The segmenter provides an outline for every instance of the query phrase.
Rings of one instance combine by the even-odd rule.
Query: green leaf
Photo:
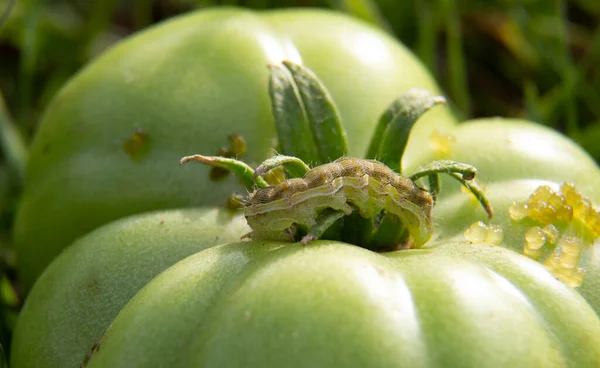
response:
[[[9,166],[21,184],[24,182],[26,165],[28,156],[28,152],[23,138],[10,116],[6,108],[1,92],[0,93],[0,145],[1,143],[3,153]]]
[[[285,155],[300,158],[302,161],[315,163],[319,161],[317,149],[312,138],[312,133],[310,129],[301,99],[293,78],[290,72],[282,66],[278,65],[269,65],[271,74],[269,84],[269,91],[274,119],[278,138],[279,152]]]
[[[341,123],[341,118],[333,100],[326,88],[314,73],[307,68],[289,61],[283,61],[283,65],[289,70],[293,78],[302,101],[309,126],[318,151],[319,159],[316,163],[321,164],[327,163],[347,154],[348,149],[347,145],[346,134]]]
[[[400,173],[402,172],[401,163],[401,159],[408,141],[410,132],[413,126],[423,114],[433,107],[439,104],[445,104],[446,100],[440,96],[434,96],[430,91],[422,89],[411,89],[394,101],[382,115],[379,120],[366,155],[366,158],[379,160],[391,168],[396,170]]]

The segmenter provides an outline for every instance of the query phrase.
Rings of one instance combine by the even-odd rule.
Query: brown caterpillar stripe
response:
[[[286,238],[291,227],[295,224],[314,226],[319,212],[327,208],[342,211],[349,215],[356,209],[363,218],[372,218],[383,210],[400,218],[407,228],[417,246],[424,244],[432,235],[432,224],[431,213],[433,202],[431,195],[425,190],[417,186],[412,180],[397,174],[381,163],[371,160],[343,157],[331,163],[316,167],[308,171],[303,178],[289,179],[276,186],[259,189],[250,194],[245,213],[249,226],[255,231],[251,237]]]

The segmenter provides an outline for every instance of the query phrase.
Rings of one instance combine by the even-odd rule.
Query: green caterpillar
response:
[[[249,195],[244,211],[248,224],[254,230],[248,237],[255,238],[280,239],[289,240],[293,238],[295,225],[303,225],[310,228],[316,224],[317,217],[321,211],[328,208],[350,215],[355,209],[363,218],[373,218],[383,210],[399,217],[413,239],[416,246],[422,245],[430,238],[433,231],[432,216],[433,198],[428,191],[418,186],[410,179],[396,173],[378,161],[355,158],[343,157],[331,163],[318,166],[307,171],[303,178],[294,178],[286,180],[275,186],[257,189]]]
[[[305,229],[309,232],[300,239],[303,244],[318,238],[339,219],[356,211],[365,219],[376,219],[373,234],[377,234],[382,223],[388,223],[384,228],[397,226],[398,236],[409,235],[411,247],[420,247],[432,237],[433,231],[432,210],[439,187],[438,174],[444,173],[462,183],[479,201],[491,219],[493,215],[492,207],[475,178],[477,171],[473,166],[455,161],[435,161],[420,168],[409,177],[400,176],[383,163],[373,160],[345,157],[311,169],[297,157],[278,155],[266,160],[255,170],[243,162],[230,158],[193,155],[182,158],[180,164],[195,161],[208,165],[227,169],[237,174],[248,188],[255,188],[243,202],[246,221],[253,231],[243,238],[296,241]],[[262,176],[279,167],[285,168],[291,178],[271,186]],[[414,181],[426,177],[429,181],[429,190],[419,187]],[[389,242],[401,241],[393,236]]]

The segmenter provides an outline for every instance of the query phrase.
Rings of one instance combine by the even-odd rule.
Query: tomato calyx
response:
[[[449,160],[435,161],[420,168],[409,177],[401,175],[401,162],[411,129],[421,116],[436,105],[445,104],[445,99],[424,90],[411,90],[397,98],[380,117],[366,155],[366,159],[347,157],[346,135],[336,106],[325,87],[313,73],[303,66],[284,61],[281,65],[272,65],[269,89],[278,137],[278,152],[283,153],[265,160],[255,170],[245,163],[230,157],[194,155],[182,158],[180,164],[195,161],[235,173],[250,192],[249,196],[242,200],[245,217],[253,231],[245,236],[254,239],[280,240],[307,243],[315,239],[339,240],[377,251],[422,247],[433,235],[432,209],[440,189],[439,174],[446,174],[460,182],[481,204],[490,219],[494,216],[492,208],[476,178],[477,169],[471,165]],[[268,175],[277,170],[285,171],[285,177],[275,180]],[[428,190],[416,184],[420,179],[427,179]],[[306,162],[317,164],[311,169]]]
[[[348,148],[346,133],[341,124],[341,118],[337,108],[331,96],[323,84],[314,73],[307,68],[289,61],[284,61],[279,65],[270,65],[271,76],[269,84],[269,92],[278,140],[278,151],[285,155],[296,157],[305,162],[316,164],[323,164],[347,154]]]

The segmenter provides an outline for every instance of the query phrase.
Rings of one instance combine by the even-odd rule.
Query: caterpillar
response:
[[[252,238],[281,239],[291,240],[296,225],[302,225],[310,228],[316,225],[319,213],[328,208],[350,215],[355,209],[363,218],[373,218],[383,210],[398,217],[406,227],[416,246],[422,245],[430,238],[433,231],[432,217],[433,197],[428,191],[418,186],[410,179],[400,175],[378,161],[346,157],[342,157],[330,163],[315,167],[307,171],[304,177],[288,179],[276,185],[254,190],[248,197],[244,210],[244,215],[253,232],[248,235]]]
[[[371,232],[377,244],[377,235],[384,234],[385,241],[393,246],[400,242],[405,246],[421,247],[433,236],[432,208],[440,188],[438,174],[444,173],[457,180],[469,190],[478,200],[491,219],[493,215],[493,210],[480,185],[475,179],[478,170],[470,165],[454,161],[434,161],[420,168],[409,177],[399,175],[383,163],[374,160],[346,157],[310,169],[306,164],[296,157],[278,155],[266,160],[255,170],[241,161],[223,157],[192,155],[180,159],[180,165],[194,160],[210,166],[224,168],[236,173],[248,188],[256,188],[242,201],[245,218],[252,231],[242,238],[296,241],[300,231],[309,230],[300,240],[304,244],[318,238],[339,219],[356,212],[365,219],[373,219]],[[272,186],[262,176],[281,166],[288,172],[290,178]],[[429,181],[429,190],[419,187],[414,181],[426,177]]]

